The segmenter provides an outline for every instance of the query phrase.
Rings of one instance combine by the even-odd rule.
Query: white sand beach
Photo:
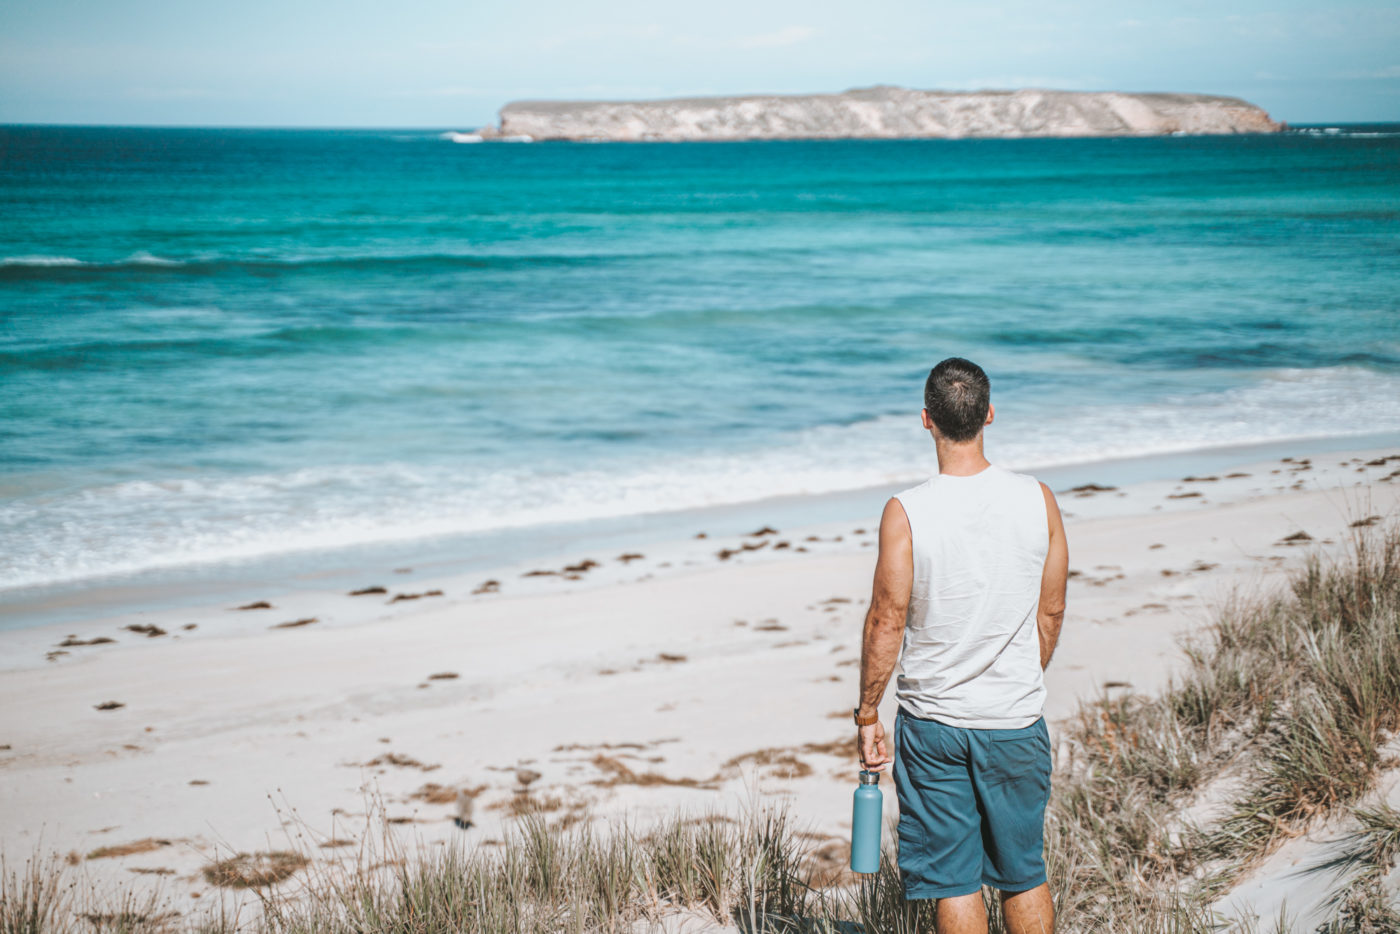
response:
[[[96,885],[161,885],[190,911],[217,894],[199,872],[216,855],[280,848],[300,832],[331,861],[347,849],[320,843],[359,839],[371,799],[381,799],[397,833],[431,848],[450,840],[493,846],[526,794],[556,821],[646,821],[679,808],[726,808],[781,799],[840,855],[858,768],[849,714],[856,698],[861,627],[869,590],[881,497],[872,497],[868,522],[773,528],[757,506],[750,535],[677,538],[611,553],[565,555],[463,578],[366,568],[359,597],[325,589],[249,592],[240,601],[96,617],[0,632],[0,845],[11,864],[40,852],[71,853]],[[1052,734],[1079,702],[1105,691],[1156,692],[1184,661],[1175,640],[1204,626],[1232,594],[1270,588],[1311,549],[1338,553],[1356,521],[1397,515],[1400,451],[1392,448],[1337,452],[1299,442],[1288,458],[1249,459],[1208,475],[1057,493],[1067,520],[1072,572],[1063,636],[1047,675]],[[463,789],[472,800],[471,827],[461,830],[452,821]],[[887,726],[895,711],[892,686],[881,709]],[[885,782],[887,814],[895,814],[894,789]],[[134,850],[128,855],[94,855],[102,847]]]

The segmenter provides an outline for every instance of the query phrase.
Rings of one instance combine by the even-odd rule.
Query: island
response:
[[[508,103],[499,113],[499,125],[485,127],[472,134],[451,134],[460,141],[497,140],[529,141],[540,140],[654,142],[831,139],[1085,137],[1268,133],[1285,129],[1260,107],[1235,97],[1180,93],[1088,92],[1032,89],[959,92],[912,89],[884,85],[827,94],[702,97],[641,101],[520,101]]]

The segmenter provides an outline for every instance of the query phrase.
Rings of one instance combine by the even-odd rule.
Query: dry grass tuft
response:
[[[176,911],[153,914],[137,911],[109,911],[107,912],[85,912],[80,916],[98,931],[131,932],[137,931],[150,932],[170,930],[179,916]]]
[[[715,779],[701,780],[686,777],[673,778],[654,772],[636,773],[617,758],[600,754],[591,759],[593,765],[609,777],[604,779],[594,780],[591,784],[602,787],[614,787],[620,785],[631,785],[647,787],[656,786],[672,786],[694,788],[716,788]]]
[[[573,743],[569,744],[560,744],[553,748],[552,752],[589,751],[601,749],[608,750],[620,750],[624,749],[641,751],[646,748],[645,744],[632,742],[609,743],[586,744]]]
[[[312,617],[308,618],[303,618],[276,624],[268,628],[275,629],[285,629],[303,627],[318,622],[318,618]]]
[[[254,853],[239,853],[232,857],[214,862],[203,869],[202,874],[206,881],[212,885],[229,888],[262,888],[275,885],[289,878],[310,861],[302,854],[288,851],[271,851]]]
[[[171,845],[172,841],[167,839],[153,838],[146,838],[126,844],[100,847],[89,852],[86,859],[97,859],[126,856],[149,852]]]
[[[377,756],[361,765],[367,768],[389,766],[418,769],[425,772],[432,771],[441,768],[439,764],[427,765],[409,756],[391,752]]]
[[[492,803],[487,809],[504,811],[509,817],[516,818],[531,814],[545,814],[557,812],[564,808],[564,801],[556,796],[539,796],[526,792],[516,792],[506,799]]]
[[[485,790],[487,786],[482,785],[469,789],[460,789],[435,783],[426,783],[408,797],[412,800],[416,800],[431,804],[455,804],[459,799],[459,795],[464,793],[471,797],[475,797]]]
[[[799,759],[790,749],[770,748],[753,751],[731,758],[722,765],[721,774],[736,772],[748,764],[760,767],[776,778],[787,779],[803,778],[813,773],[811,766]]]
[[[797,747],[797,751],[801,753],[826,755],[838,757],[854,757],[858,753],[855,729],[853,725],[850,738],[837,739],[827,742],[810,742]],[[850,719],[851,715],[849,711],[843,713],[844,718]]]
[[[78,639],[75,635],[69,635],[61,642],[57,644],[60,647],[68,647],[89,646],[103,644],[116,643],[115,639],[104,636],[100,636],[85,640]]]

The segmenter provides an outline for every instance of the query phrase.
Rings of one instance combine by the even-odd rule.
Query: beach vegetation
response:
[[[1184,665],[1164,690],[1152,697],[1118,690],[1084,701],[1076,717],[1060,725],[1053,792],[1045,826],[1047,867],[1061,931],[1144,933],[1291,930],[1289,918],[1228,918],[1216,911],[1218,900],[1279,844],[1325,821],[1350,821],[1356,828],[1328,868],[1344,877],[1324,934],[1400,930],[1400,914],[1384,883],[1400,858],[1400,811],[1373,800],[1377,777],[1400,763],[1386,755],[1400,729],[1400,528],[1362,525],[1336,559],[1314,554],[1277,590],[1235,597],[1220,607],[1211,627],[1183,645]],[[781,803],[753,802],[740,814],[677,812],[643,830],[615,820],[600,829],[579,813],[550,821],[559,809],[551,799],[522,793],[498,845],[401,848],[384,817],[381,835],[366,834],[349,866],[313,852],[237,856],[207,868],[209,881],[245,878],[259,909],[245,917],[223,914],[179,918],[182,930],[292,934],[307,932],[641,932],[695,914],[720,930],[886,934],[933,930],[933,904],[903,900],[892,826],[878,874],[850,874],[843,842],[801,827]],[[0,872],[0,934],[36,934],[115,925],[130,932],[171,929],[171,912],[157,903],[95,908],[69,881],[73,868],[57,856]],[[996,892],[984,892],[993,933],[1004,931]],[[618,767],[618,783],[649,785],[647,778]],[[426,785],[422,800],[447,802],[451,795]],[[784,765],[777,753],[751,756],[757,764]]]

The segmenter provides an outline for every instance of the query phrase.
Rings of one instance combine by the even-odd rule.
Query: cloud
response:
[[[769,48],[792,46],[806,41],[817,35],[817,30],[808,26],[793,25],[784,27],[773,32],[742,37],[734,43],[737,47],[746,49]]]

